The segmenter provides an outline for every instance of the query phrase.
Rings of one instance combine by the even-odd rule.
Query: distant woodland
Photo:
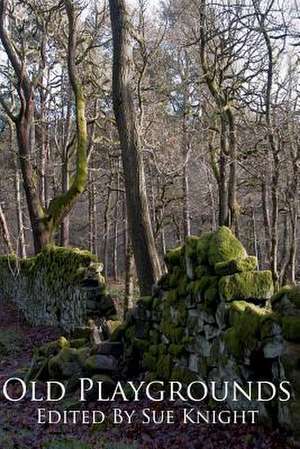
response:
[[[21,257],[33,256],[49,244],[81,247],[95,253],[104,263],[106,276],[114,281],[121,280],[129,290],[132,278],[137,278],[142,295],[150,292],[151,286],[165,269],[163,258],[166,249],[181,244],[188,235],[214,230],[221,225],[229,226],[241,240],[249,253],[258,256],[259,268],[270,268],[277,284],[294,283],[299,279],[300,99],[300,4],[293,0],[174,0],[159,3],[143,0],[128,3],[124,0],[94,1],[62,0],[0,0],[0,249],[2,254],[15,253]]]

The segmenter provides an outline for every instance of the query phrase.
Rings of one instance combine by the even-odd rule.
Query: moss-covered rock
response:
[[[219,291],[221,299],[226,301],[239,300],[248,300],[263,301],[272,297],[274,289],[271,271],[263,271],[257,272],[246,272],[222,277],[219,282]]]
[[[92,356],[88,357],[84,365],[86,371],[96,373],[100,373],[113,372],[117,371],[118,367],[117,360],[112,356],[105,355],[99,354],[97,354]]]
[[[185,368],[175,367],[172,371],[171,376],[171,380],[181,382],[182,384],[187,385],[193,382],[198,380],[198,376],[193,372]]]
[[[223,262],[227,262],[234,259],[247,257],[247,253],[241,242],[237,239],[229,228],[222,226],[214,233],[210,239],[209,243],[208,256],[209,263],[213,268],[219,263]]]
[[[181,246],[178,247],[167,251],[167,252],[165,256],[165,261],[168,268],[168,269],[172,269],[175,265],[176,266],[182,267],[184,262],[184,248]]]
[[[239,257],[226,262],[220,262],[215,265],[215,270],[216,274],[221,276],[244,272],[247,271],[253,271],[256,269],[257,265],[257,258],[254,256],[250,256],[243,258]]]
[[[300,286],[283,286],[277,293],[272,296],[271,301],[272,306],[274,310],[282,315],[287,316],[291,316],[295,315],[300,316]]]
[[[77,374],[81,374],[83,365],[83,353],[77,349],[68,347],[64,347],[66,348],[61,349],[59,353],[55,356],[49,359],[48,366],[49,373],[51,378],[56,379],[66,379],[71,377]],[[88,347],[86,350],[86,357],[89,353]]]
[[[209,256],[209,249],[213,235],[213,233],[202,233],[197,242],[197,259],[198,265],[206,265],[208,264]]]
[[[294,342],[300,343],[300,317],[298,316],[286,316],[282,318],[282,322],[283,334],[286,339],[286,340]]]
[[[251,352],[257,349],[261,344],[262,340],[268,337],[266,334],[268,328],[270,330],[273,324],[278,325],[278,317],[269,309],[259,307],[253,304],[242,301],[235,301],[230,305],[229,316],[229,321],[232,327],[226,330],[224,334],[224,340],[226,345],[229,350],[235,357],[240,358],[247,352]]]

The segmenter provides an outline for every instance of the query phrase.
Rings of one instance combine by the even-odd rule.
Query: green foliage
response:
[[[262,300],[267,299],[271,297],[274,291],[272,276],[271,271],[263,271],[259,272],[246,272],[222,277],[219,282],[219,291],[221,298],[227,301],[238,300],[251,300],[249,299]]]
[[[245,258],[247,255],[246,251],[241,242],[237,239],[229,228],[222,226],[213,234],[209,242],[208,256],[209,262],[211,266],[215,267],[217,263],[226,262],[238,258]]]

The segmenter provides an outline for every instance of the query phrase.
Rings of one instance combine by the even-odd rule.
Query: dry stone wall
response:
[[[125,348],[124,356],[129,375],[144,372],[148,379],[176,380],[187,384],[194,380],[215,381],[221,386],[222,382],[236,381],[242,384],[249,381],[268,380],[277,384],[286,378],[288,351],[294,351],[293,361],[288,369],[292,381],[299,374],[300,364],[300,353],[298,344],[300,340],[300,293],[299,288],[287,288],[275,295],[271,271],[256,271],[257,262],[256,258],[247,254],[245,249],[228,228],[222,226],[218,231],[197,237],[188,237],[184,245],[168,252],[166,256],[167,272],[154,287],[152,297],[141,298],[125,324],[117,329],[111,339],[124,342]],[[260,410],[260,417],[277,424],[286,425],[291,422],[290,410],[277,400],[268,407],[262,402],[250,404],[252,408]],[[294,409],[293,418],[297,419],[297,408],[299,403],[299,386],[295,385],[295,395],[292,402]],[[227,406],[233,409],[250,407],[249,402],[230,403],[230,394]]]
[[[14,256],[0,256],[0,294],[2,298],[12,300],[23,313],[28,322],[34,325],[41,325],[60,326],[64,332],[70,332],[75,328],[85,325],[90,317],[94,319],[104,317],[108,319],[114,318],[116,311],[112,300],[106,291],[105,279],[102,275],[103,265],[89,252],[76,249],[49,246],[36,256],[24,259],[19,259]]]

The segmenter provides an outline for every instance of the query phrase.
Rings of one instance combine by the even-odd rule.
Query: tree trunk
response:
[[[130,86],[131,68],[133,64],[132,55],[132,49],[130,45],[129,21],[124,0],[109,0],[113,40],[113,104],[119,135],[122,154],[129,229],[134,254],[141,294],[146,295],[151,293],[152,286],[161,274],[160,263],[155,244],[150,218],[147,200],[143,161],[141,151],[142,151],[133,100],[133,94]]]
[[[182,180],[183,196],[183,223],[184,237],[190,236],[191,232],[191,220],[190,213],[189,182],[189,163],[188,158],[191,144],[188,140],[187,129],[186,118],[184,115],[183,120],[183,140],[182,145],[183,167],[183,176]]]
[[[10,254],[14,253],[9,231],[5,215],[1,204],[0,205],[0,227],[1,235],[3,239],[4,243],[8,250],[9,255]]]

